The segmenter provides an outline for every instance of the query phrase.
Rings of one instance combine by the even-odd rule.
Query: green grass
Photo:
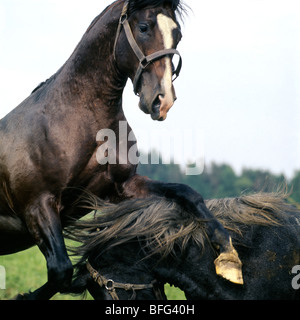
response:
[[[30,290],[34,291],[47,282],[47,272],[45,259],[37,247],[32,248],[12,255],[0,256],[0,265],[5,267],[6,273],[6,290],[0,290],[0,300],[4,300],[11,299],[19,293],[26,292]],[[177,288],[166,285],[165,288],[165,292],[169,300],[182,300],[186,298],[183,292]],[[78,300],[82,298],[69,295],[63,295],[57,294],[52,300]],[[92,297],[88,294],[86,299],[92,299]]]

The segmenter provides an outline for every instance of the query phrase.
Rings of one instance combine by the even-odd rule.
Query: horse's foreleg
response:
[[[54,296],[57,292],[57,290],[47,282],[46,284],[45,284],[41,287],[33,292],[22,294],[18,294],[15,298],[14,296],[13,300],[48,300]]]
[[[41,251],[45,257],[47,262],[48,276],[48,281],[41,291],[37,291],[32,293],[37,299],[47,297],[67,288],[71,282],[73,271],[72,265],[67,253],[62,233],[62,229],[59,214],[59,210],[54,196],[50,194],[43,194],[27,209],[26,220],[27,227]]]
[[[187,185],[171,183],[165,183],[151,180],[145,177],[136,175],[123,184],[123,192],[126,197],[131,198],[139,198],[146,197],[153,195],[164,197],[168,199],[172,199],[186,210],[193,213],[200,218],[205,220],[208,237],[213,245],[220,253],[217,259],[215,260],[216,272],[223,277],[235,283],[242,284],[243,282],[242,274],[241,270],[242,264],[239,259],[237,253],[232,244],[230,236],[219,221],[210,213],[205,204],[201,195]]]

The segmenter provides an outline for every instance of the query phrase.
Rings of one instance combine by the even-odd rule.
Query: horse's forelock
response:
[[[128,11],[129,15],[139,10],[141,10],[145,8],[154,8],[166,5],[171,6],[172,10],[177,11],[180,15],[181,16],[183,12],[186,12],[185,5],[179,0],[130,0],[129,2]]]

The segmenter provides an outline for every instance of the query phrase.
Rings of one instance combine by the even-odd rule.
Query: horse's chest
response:
[[[109,150],[105,150],[101,158],[99,158],[99,152],[97,149],[86,166],[80,174],[79,180],[84,183],[78,183],[81,184],[86,185],[88,189],[92,190],[96,193],[100,193],[116,183],[122,183],[126,181],[135,173],[136,169],[136,165],[131,163],[128,161],[120,161],[119,154],[118,152],[116,158],[109,157]]]
[[[128,125],[126,121],[121,121],[125,127],[120,126],[119,130],[115,131],[108,129],[100,130],[98,133],[96,138],[98,145],[93,156],[92,164],[102,171],[105,171],[113,182],[124,182],[130,178],[135,173],[136,167],[139,161],[136,139],[132,131],[127,128]]]

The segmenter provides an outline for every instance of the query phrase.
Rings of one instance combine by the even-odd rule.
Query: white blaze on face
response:
[[[162,98],[160,98],[161,102],[161,112],[163,117],[165,118],[168,111],[172,106],[174,102],[174,99],[172,91],[172,63],[170,57],[165,57],[165,70],[163,78],[161,82],[161,85],[164,91],[165,96]],[[173,44],[173,36],[172,31],[177,28],[177,24],[170,18],[165,15],[161,13],[157,15],[157,20],[159,29],[162,35],[163,40],[164,44],[164,49],[168,49],[172,48]]]

